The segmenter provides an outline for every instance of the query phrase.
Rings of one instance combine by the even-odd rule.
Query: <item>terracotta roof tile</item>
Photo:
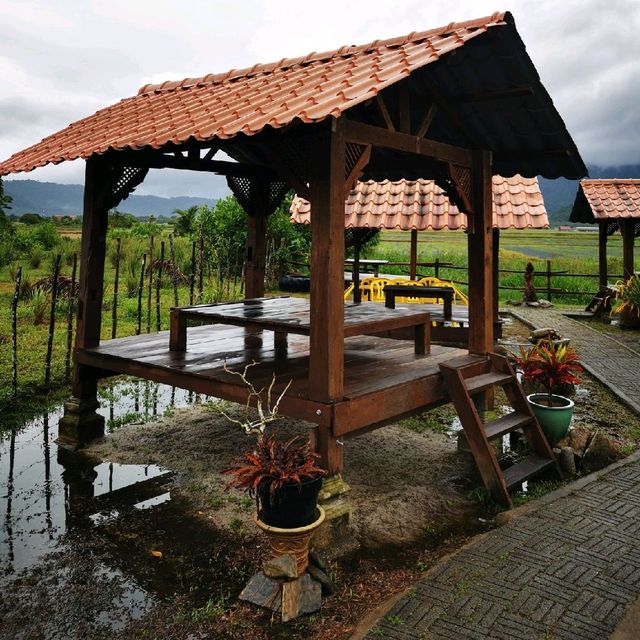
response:
[[[367,181],[358,183],[350,193],[345,205],[345,227],[363,227],[410,230],[415,229],[419,230],[466,229],[467,215],[460,213],[455,205],[451,203],[441,188],[431,180],[403,181],[386,181],[381,182]],[[502,229],[545,228],[549,225],[542,195],[536,178],[527,178],[518,175],[508,178],[493,176],[493,226]],[[299,223],[310,223],[310,204],[305,200],[296,196],[291,207],[292,221]]]
[[[508,13],[496,13],[491,16],[359,46],[351,46],[226,72],[142,87],[138,93],[73,124],[0,163],[0,175],[107,152],[111,150],[161,148],[169,143],[182,144],[192,139],[204,143],[243,135],[254,136],[269,127],[280,128],[295,122],[312,123],[338,116],[367,100],[417,70],[429,66],[429,76],[447,100],[492,89],[507,89],[523,85],[531,86],[531,96],[501,102],[498,111],[491,100],[476,103],[461,101],[453,103],[459,117],[471,128],[478,146],[494,152],[494,170],[505,175],[516,174],[575,177],[586,175],[585,168],[561,118],[545,90]],[[465,146],[469,137],[445,123],[438,124],[438,115],[432,124],[434,139]],[[378,175],[372,166],[368,178],[414,177],[405,170]],[[474,47],[464,47],[473,40]]]
[[[575,222],[590,222],[607,219],[640,218],[640,179],[585,179],[580,181],[579,189],[571,216],[571,220]]]

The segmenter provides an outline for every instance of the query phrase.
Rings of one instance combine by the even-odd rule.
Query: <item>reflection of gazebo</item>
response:
[[[467,229],[467,215],[454,204],[434,181],[421,179],[412,181],[403,179],[398,181],[372,181],[358,182],[345,201],[345,228],[354,230],[381,229],[395,229],[411,232],[410,267],[410,278],[415,280],[417,271],[417,244],[419,231],[429,231]],[[499,232],[506,229],[547,228],[549,224],[543,198],[536,178],[527,178],[517,174],[507,178],[497,175],[492,178],[492,203],[494,291],[494,300],[497,307]],[[291,205],[292,222],[309,224],[311,220],[310,203],[297,195]]]
[[[626,279],[634,273],[634,240],[640,233],[640,179],[582,179],[580,183],[570,218],[570,222],[595,223],[599,224],[599,282],[600,288],[606,287],[608,278],[607,261],[607,239],[617,230],[621,232],[623,243],[623,274]]]
[[[576,147],[528,55],[509,12],[405,36],[197,78],[142,87],[138,93],[77,122],[0,163],[0,176],[77,158],[86,159],[81,264],[73,391],[60,424],[60,435],[68,441],[83,443],[103,432],[104,421],[97,413],[97,379],[119,372],[241,403],[247,402],[248,387],[228,370],[239,372],[255,361],[248,375],[256,389],[267,389],[276,374],[281,414],[312,422],[322,465],[333,475],[343,469],[343,439],[452,399],[470,403],[469,394],[459,389],[461,379],[478,395],[507,376],[488,354],[494,347],[493,245],[491,195],[492,174],[579,178],[587,173]],[[149,170],[166,168],[222,173],[247,214],[246,295],[254,301],[214,307],[219,323],[187,328],[177,312],[170,332],[100,341],[108,212],[142,183]],[[428,318],[415,310],[344,304],[344,199],[357,180],[434,179],[468,216],[469,334],[465,350],[428,344]],[[310,299],[264,299],[266,219],[291,188],[313,203]],[[505,479],[481,424],[464,419],[482,476],[496,498],[509,503],[508,488],[554,463],[550,449],[534,439],[542,458],[517,463]],[[415,327],[415,343],[375,336],[379,331]],[[450,390],[445,386],[442,362],[459,376]],[[234,160],[215,159],[219,151]],[[467,405],[465,416],[476,416]]]

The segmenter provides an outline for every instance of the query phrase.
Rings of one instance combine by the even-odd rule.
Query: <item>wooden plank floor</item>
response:
[[[281,406],[283,413],[321,423],[328,418],[323,414],[322,418],[316,418],[318,408],[327,406],[309,401],[308,385],[309,337],[289,334],[286,350],[275,346],[273,332],[223,325],[210,325],[188,328],[188,349],[184,352],[169,351],[169,331],[105,341],[97,348],[80,350],[76,355],[78,363],[112,372],[132,375],[235,401],[243,401],[246,392],[239,378],[224,371],[224,365],[237,372],[252,362],[259,363],[250,369],[249,379],[258,388],[269,385],[273,371],[277,377],[276,390],[293,381]],[[466,355],[467,350],[434,345],[429,355],[415,355],[412,341],[366,336],[358,336],[345,339],[345,402],[371,396],[414,382],[434,378],[433,384],[442,386],[438,362]]]

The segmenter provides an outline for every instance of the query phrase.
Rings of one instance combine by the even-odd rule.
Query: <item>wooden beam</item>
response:
[[[280,178],[289,183],[299,196],[310,201],[310,189],[301,176],[297,172],[295,167],[290,166],[288,162],[279,155],[273,151],[269,145],[262,145],[260,148],[266,157],[269,163],[271,163],[280,177]]]
[[[421,138],[425,137],[434,119],[437,112],[437,106],[432,103],[428,110],[425,114],[422,120],[419,125],[416,135]]]
[[[635,219],[625,219],[620,221],[620,226],[623,239],[623,273],[625,278],[631,277],[634,273],[634,245],[635,239],[634,235]]]
[[[362,174],[364,169],[369,162],[371,154],[372,146],[370,145],[366,145],[360,157],[345,180],[345,191],[344,200],[348,198],[350,191],[354,188],[357,181]]]
[[[349,120],[345,120],[345,137],[348,142],[355,142],[359,144],[370,144],[376,147],[382,147],[430,158],[444,162],[449,162],[468,167],[472,166],[472,155],[469,150],[451,145],[398,132],[394,132],[378,127]]]
[[[256,196],[259,201],[253,214],[247,216],[247,237],[245,251],[245,299],[264,297],[265,288],[264,284],[265,276],[266,250],[267,211],[269,196],[269,183],[262,181],[257,181],[253,186],[257,191]]]
[[[109,185],[108,181],[109,167],[98,158],[90,157],[86,164],[81,249],[77,324],[75,344],[77,348],[97,347],[100,341],[101,319],[103,295],[106,240],[108,221],[106,202]]]
[[[409,86],[406,81],[398,85],[398,101],[399,123],[399,129],[402,133],[411,134],[411,110]]]
[[[469,217],[468,238],[469,304],[469,352],[476,354],[485,354],[493,350],[493,321],[494,313],[493,296],[494,286],[492,235],[492,176],[490,151],[474,151],[474,159],[472,176],[473,188],[472,213]]]
[[[122,166],[153,168],[159,169],[164,168],[209,172],[232,177],[276,179],[277,175],[269,166],[251,165],[228,161],[200,159],[194,158],[190,159],[181,155],[177,157],[173,155],[163,153],[142,151],[138,152],[120,151],[109,155],[110,160]]]
[[[394,124],[385,102],[381,94],[377,94],[375,98],[375,103],[387,129],[392,132],[396,131]]]
[[[608,234],[608,225],[607,221],[601,222],[599,224],[599,288],[602,289],[606,288],[608,281],[607,250]]]
[[[410,279],[415,280],[417,276],[417,253],[418,233],[417,229],[412,229],[411,232],[410,259]]]
[[[444,114],[449,121],[451,125],[455,127],[463,136],[471,148],[480,148],[481,146],[478,141],[458,114],[451,106],[450,102],[441,92],[435,84],[428,79],[423,72],[422,81],[424,86],[432,100]]]
[[[493,315],[494,327],[499,321],[499,254],[500,232],[500,228],[496,227],[493,230],[492,246],[493,260],[493,281]]]
[[[452,99],[452,102],[464,103],[490,101],[510,98],[531,95],[534,93],[533,88],[529,85],[523,85],[504,89],[489,91],[485,91],[458,97]]]
[[[312,240],[310,309],[311,313],[309,375],[309,396],[312,401],[329,402],[341,399],[343,394],[344,342],[344,195],[345,153],[344,118],[331,120],[331,130],[318,145],[315,165],[310,186],[311,196],[310,203],[313,214],[311,222]]]

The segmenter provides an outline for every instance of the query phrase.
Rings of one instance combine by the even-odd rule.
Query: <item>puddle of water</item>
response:
[[[97,524],[117,512],[113,507],[124,502],[139,508],[150,508],[171,498],[164,486],[172,475],[157,465],[126,465],[114,463],[98,463],[79,453],[71,453],[57,447],[55,443],[58,422],[64,411],[60,405],[47,413],[26,423],[22,428],[8,433],[0,443],[0,575],[31,567],[45,554],[53,550],[62,534],[75,525],[91,523]],[[101,412],[114,429],[119,420],[137,415],[138,421],[162,414],[171,408],[185,406],[200,399],[186,391],[144,381],[123,380],[101,390]]]

